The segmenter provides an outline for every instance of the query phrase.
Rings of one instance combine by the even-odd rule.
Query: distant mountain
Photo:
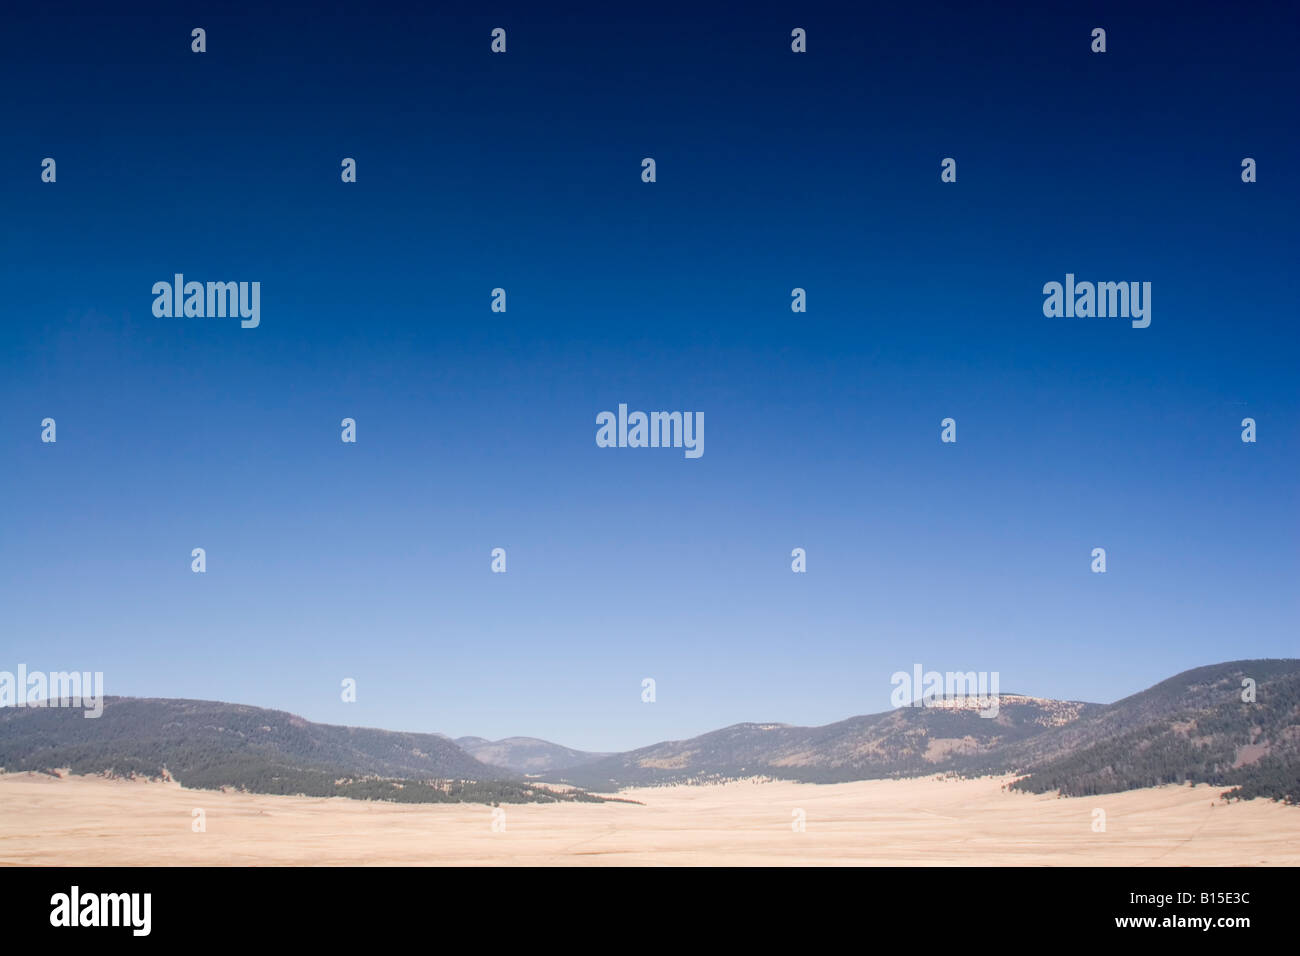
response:
[[[404,733],[312,723],[292,714],[242,705],[197,700],[107,698],[100,718],[86,719],[78,708],[0,708],[0,767],[7,771],[70,769],[73,773],[174,778],[188,787],[212,789],[230,787],[255,792],[357,797],[415,802],[477,801],[514,802],[557,799],[548,791],[513,779],[499,768],[482,764],[442,735]]]
[[[666,742],[606,758],[550,776],[592,790],[760,775],[822,783],[875,778],[924,775],[984,762],[1007,745],[1033,737],[1099,709],[1101,705],[1001,694],[997,717],[980,717],[975,706],[906,707],[874,715],[860,716],[816,728],[773,723],[742,723],[683,741]]]
[[[516,774],[533,775],[570,769],[609,756],[609,754],[579,751],[536,738],[528,737],[511,737],[493,741],[480,737],[468,736],[454,739],[456,744],[480,762],[511,771]]]
[[[546,776],[599,792],[627,786],[704,781],[758,775],[812,782],[915,776],[938,772],[1024,774],[1014,786],[1036,792],[1058,790],[1068,795],[1085,795],[1168,783],[1201,782],[1232,788],[1228,795],[1244,798],[1263,796],[1300,803],[1300,660],[1232,661],[1188,671],[1109,706],[1002,694],[997,717],[981,718],[974,708],[904,708],[818,727],[744,723],[687,740],[661,743]],[[1255,680],[1255,702],[1242,702],[1243,679]]]

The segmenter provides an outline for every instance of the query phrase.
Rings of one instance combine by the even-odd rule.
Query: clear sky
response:
[[[107,694],[220,699],[290,710],[314,720],[484,737],[531,734],[585,749],[622,750],[750,719],[815,724],[887,709],[895,670],[998,670],[1003,691],[1109,702],[1190,667],[1236,658],[1297,655],[1300,430],[1296,8],[1119,4],[995,14],[962,4],[830,5],[799,3],[718,8],[666,4],[359,6],[220,17],[168,3],[147,14],[105,17],[63,3],[11,11],[0,35],[0,244],[0,669],[103,670]],[[618,407],[704,412],[705,451],[597,448],[595,416]],[[151,287],[179,272],[194,280],[261,282],[261,321],[154,317]],[[1078,279],[1152,282],[1152,322],[1043,316],[1043,284]],[[507,54],[488,52],[495,26],[507,28]],[[808,30],[808,53],[790,52],[792,28]],[[1107,549],[1107,574],[1090,573],[1092,548]],[[508,573],[490,573],[492,548],[506,548]],[[1241,182],[1242,157],[1258,160],[1258,183]],[[357,183],[340,182],[341,158],[357,159]],[[207,53],[189,51],[194,26],[207,28]],[[942,158],[957,159],[957,183],[940,183]],[[792,548],[807,549],[807,574],[791,573]],[[57,419],[57,443],[40,442],[42,418]],[[791,313],[792,288],[807,289],[808,312]],[[343,417],[357,420],[357,444],[339,440]],[[952,416],[959,441],[940,443],[940,420]],[[1239,440],[1245,416],[1258,421],[1258,443]],[[358,702],[340,701],[340,681],[357,679]],[[207,549],[207,573],[190,572],[194,547]],[[1096,26],[1107,28],[1107,53],[1089,51]],[[40,182],[42,158],[57,160],[57,182]],[[642,158],[656,158],[657,183],[641,182]],[[508,312],[489,310],[494,287],[506,288]],[[641,703],[642,678],[657,680],[657,702]]]

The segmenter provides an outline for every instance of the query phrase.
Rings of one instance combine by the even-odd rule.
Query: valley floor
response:
[[[633,790],[621,794],[644,803],[505,805],[505,831],[493,832],[493,809],[479,804],[414,805],[187,790],[177,784],[14,774],[0,776],[0,865],[431,865],[847,865],[1300,865],[1300,808],[1259,800],[1224,805],[1217,788],[1171,786],[1082,799],[1005,792],[999,779],[872,781],[831,785],[755,782]],[[193,810],[202,808],[207,832],[192,832]],[[1093,832],[1094,809],[1105,810],[1106,832]],[[806,816],[805,832],[792,830],[798,809]]]

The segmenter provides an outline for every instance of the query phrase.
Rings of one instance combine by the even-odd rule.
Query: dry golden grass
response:
[[[492,865],[812,865],[1295,865],[1300,863],[1300,809],[1261,800],[1224,805],[1213,787],[1162,787],[1092,798],[1063,798],[1004,792],[996,779],[872,781],[832,785],[743,782],[711,786],[644,789],[624,793],[645,805],[612,804],[507,805],[505,832],[493,832],[491,809],[481,805],[403,805],[330,798],[285,797],[187,790],[177,784],[0,774],[0,864],[127,865],[366,865]],[[193,808],[205,810],[206,833],[191,831]],[[1107,813],[1107,832],[1092,832],[1094,807]],[[806,832],[792,831],[793,809],[806,813]]]

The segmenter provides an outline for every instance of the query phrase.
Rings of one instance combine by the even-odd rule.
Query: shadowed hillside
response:
[[[73,773],[174,778],[185,786],[210,789],[229,787],[261,793],[281,793],[423,802],[475,801],[484,802],[546,801],[562,798],[545,789],[506,779],[510,773],[482,764],[441,735],[404,733],[312,723],[291,714],[248,706],[195,700],[106,698],[102,717],[87,720],[77,708],[0,708],[0,765],[7,771],[70,769]],[[584,799],[586,795],[574,794],[563,799]]]
[[[1267,797],[1300,804],[1300,662],[1293,660],[1234,661],[1190,670],[1084,717],[1070,725],[1010,749],[1003,762],[1029,774],[1013,786],[1033,792],[1057,790],[1068,796],[1089,795],[1168,783],[1202,783],[1233,788],[1227,795],[1240,798]],[[1254,702],[1242,701],[1244,679],[1256,681]]]

